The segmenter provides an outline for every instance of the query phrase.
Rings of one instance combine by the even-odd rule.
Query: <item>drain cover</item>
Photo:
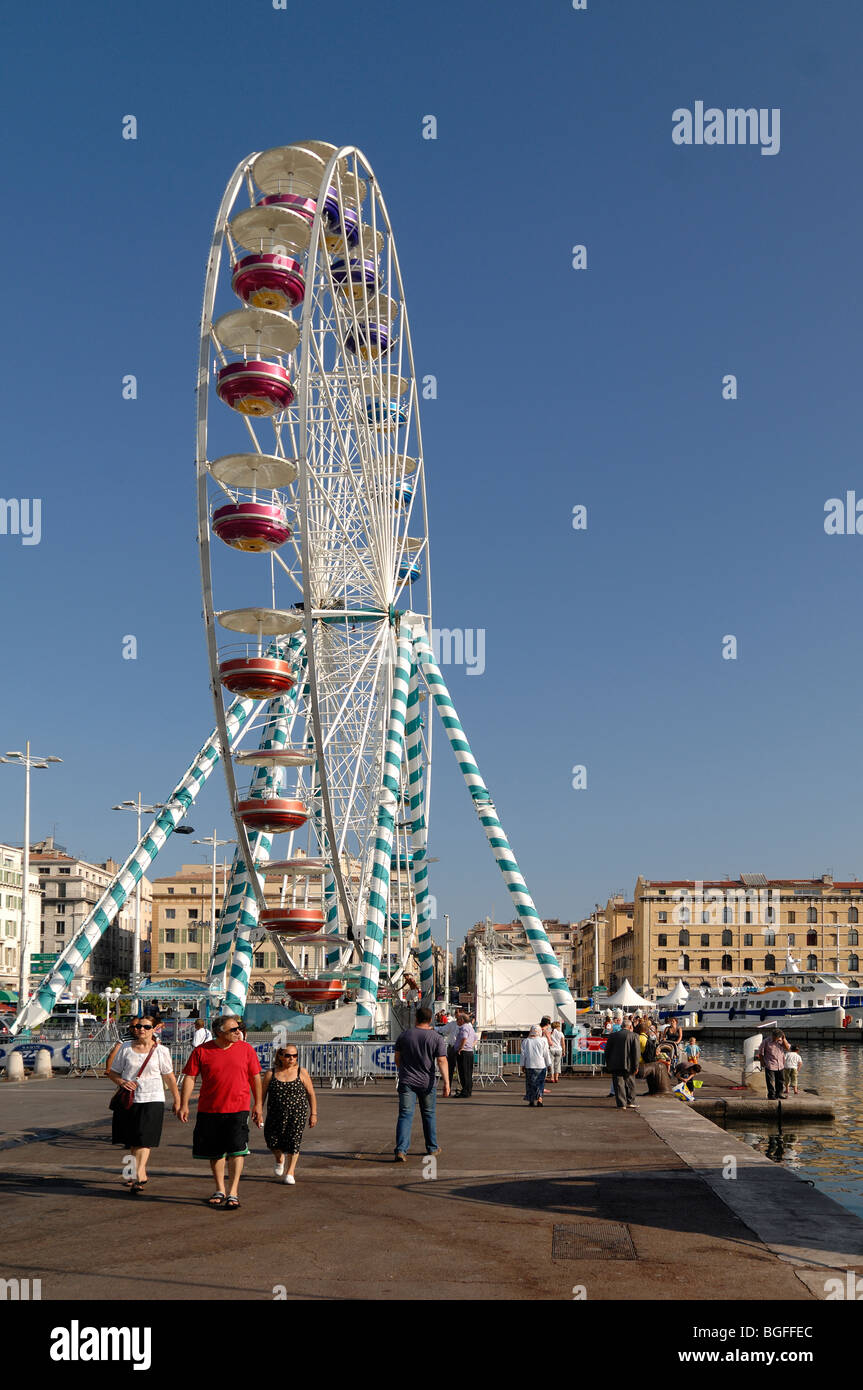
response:
[[[628,1229],[623,1223],[604,1223],[558,1224],[553,1225],[552,1259],[578,1259],[635,1260],[637,1256]]]

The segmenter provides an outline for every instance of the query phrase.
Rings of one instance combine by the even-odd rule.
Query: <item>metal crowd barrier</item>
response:
[[[478,1051],[475,1059],[474,1080],[482,1086],[500,1081],[507,1085],[503,1075],[503,1049],[500,1043],[480,1041]]]

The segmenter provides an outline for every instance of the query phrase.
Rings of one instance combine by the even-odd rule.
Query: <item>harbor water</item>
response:
[[[804,1061],[799,1078],[800,1096],[812,1089],[835,1104],[835,1121],[803,1124],[795,1120],[781,1126],[764,1123],[729,1126],[735,1136],[767,1156],[789,1168],[863,1219],[863,1048],[858,1044],[795,1041],[794,1045]],[[703,1060],[708,1067],[711,1060],[726,1067],[742,1070],[742,1042],[713,1038],[702,1042]]]

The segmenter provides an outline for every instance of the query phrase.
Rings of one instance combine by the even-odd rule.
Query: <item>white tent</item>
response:
[[[689,991],[679,979],[677,983],[669,993],[661,997],[657,1002],[660,1007],[667,1008],[676,1008],[688,998]]]
[[[645,1006],[651,1007],[650,1002],[639,995],[631,985],[627,978],[623,984],[614,995],[604,1000],[604,1007],[626,1009]]]

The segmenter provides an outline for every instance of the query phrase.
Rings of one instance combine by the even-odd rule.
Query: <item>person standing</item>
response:
[[[197,1047],[208,1041],[212,1040],[212,1033],[206,1025],[204,1020],[199,1017],[195,1019],[195,1030],[193,1036],[192,1047]]]
[[[551,1060],[550,1079],[550,1084],[558,1084],[560,1079],[564,1047],[564,1038],[560,1020],[554,1020],[549,1038],[549,1048]]]
[[[547,1037],[543,1033],[541,1025],[531,1025],[529,1036],[523,1040],[521,1047],[521,1066],[526,1078],[526,1099],[531,1107],[543,1107],[542,1090],[547,1071],[551,1064],[551,1055]]]
[[[449,1096],[450,1089],[445,1040],[431,1026],[432,1012],[427,1008],[422,1006],[417,1009],[415,1025],[402,1033],[395,1043],[394,1054],[398,1077],[398,1098],[399,1102],[394,1161],[405,1162],[410,1145],[413,1119],[418,1100],[427,1155],[440,1153],[436,1132],[436,1082],[435,1067],[439,1070],[443,1083],[443,1097]]]
[[[684,1055],[686,1060],[691,1063],[697,1063],[701,1054],[701,1050],[694,1035],[690,1036],[684,1049]]]
[[[455,1041],[456,1060],[460,1085],[459,1098],[469,1098],[472,1094],[474,1063],[474,1052],[477,1036],[466,1011],[461,1010],[457,1012],[458,1030]]]
[[[276,1051],[272,1069],[265,1072],[262,1079],[262,1098],[268,1103],[264,1131],[265,1142],[274,1155],[274,1175],[283,1179],[284,1184],[295,1185],[295,1175],[302,1137],[308,1119],[309,1128],[317,1126],[317,1103],[315,1091],[309,1073],[299,1065],[297,1044],[291,1044]],[[284,1171],[286,1154],[289,1159],[288,1170]]]
[[[762,1062],[765,1073],[768,1099],[783,1099],[787,1095],[784,1082],[785,1057],[790,1050],[790,1045],[777,1025],[774,1025],[770,1036],[763,1041],[755,1056]]]
[[[254,1048],[241,1038],[241,1021],[236,1015],[224,1015],[214,1021],[214,1038],[193,1050],[185,1066],[179,1117],[184,1124],[189,1120],[189,1104],[197,1076],[201,1075],[201,1089],[193,1138],[193,1157],[209,1161],[217,1189],[207,1203],[215,1209],[236,1210],[240,1205],[237,1193],[244,1160],[248,1154],[250,1091],[254,1093],[253,1118],[260,1128],[263,1123],[260,1064]],[[226,1163],[228,1184],[225,1188]]]
[[[450,1082],[451,1087],[454,1088],[457,1067],[456,1060],[456,1040],[459,1030],[459,1023],[444,1013],[441,1017],[441,1025],[438,1030],[446,1043],[446,1052]]]
[[[619,1031],[610,1035],[607,1042],[605,1052],[605,1069],[611,1075],[617,1108],[637,1109],[634,1093],[634,1077],[639,1065],[639,1048],[637,1039],[632,1030],[631,1022],[627,1019]]]
[[[798,1087],[798,1073],[802,1068],[802,1055],[793,1047],[786,1054],[784,1060],[784,1079],[786,1092],[790,1093],[792,1089],[795,1095],[799,1094]]]
[[[113,1110],[112,1131],[112,1144],[120,1144],[129,1150],[135,1159],[136,1175],[129,1183],[130,1195],[140,1195],[148,1181],[147,1165],[152,1149],[159,1147],[165,1110],[164,1077],[173,1096],[173,1114],[179,1114],[180,1097],[169,1050],[154,1038],[154,1018],[146,1015],[134,1018],[130,1024],[131,1040],[119,1044],[113,1051],[108,1061],[106,1074],[120,1089],[134,1093],[130,1107],[120,1107]]]

